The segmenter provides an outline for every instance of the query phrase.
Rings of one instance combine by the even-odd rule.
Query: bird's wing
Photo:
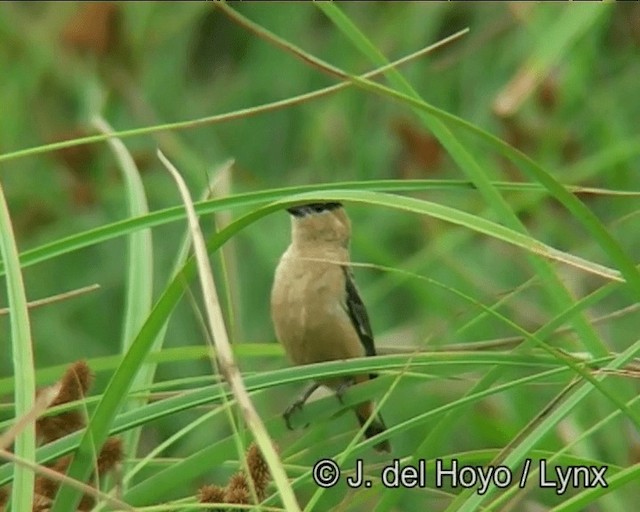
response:
[[[375,356],[376,354],[374,343],[374,339],[369,319],[365,306],[360,297],[349,268],[343,266],[343,271],[345,276],[346,290],[346,301],[347,311],[356,331],[365,350],[366,356]]]

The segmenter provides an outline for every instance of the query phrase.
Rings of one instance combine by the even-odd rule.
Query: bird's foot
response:
[[[309,385],[303,392],[299,398],[295,401],[284,411],[283,416],[286,425],[289,430],[293,430],[293,427],[291,426],[290,419],[291,415],[298,410],[301,411],[304,405],[313,392],[319,387],[319,384],[314,382]],[[307,423],[304,428],[306,428],[310,425]]]
[[[355,384],[355,379],[354,381],[353,377],[342,382],[336,389],[336,396],[341,404],[345,404],[344,403],[343,397],[345,392],[354,384]]]
[[[282,415],[286,425],[289,430],[293,430],[290,420],[291,415],[298,410],[301,411],[303,408],[304,402],[301,400],[296,400],[286,409]]]

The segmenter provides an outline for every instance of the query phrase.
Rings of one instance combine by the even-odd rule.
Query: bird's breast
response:
[[[341,264],[321,262],[305,262],[299,259],[288,257],[286,253],[277,269],[271,299],[272,316],[277,336],[293,364],[303,364],[362,356],[363,351],[344,306],[345,284]]]

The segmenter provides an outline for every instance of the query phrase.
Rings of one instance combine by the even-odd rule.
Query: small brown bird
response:
[[[376,355],[374,340],[367,312],[354,283],[349,264],[350,220],[339,202],[326,202],[301,205],[287,209],[292,216],[292,241],[282,257],[276,270],[271,296],[271,313],[277,336],[292,363],[298,365]],[[302,407],[314,390],[322,384],[335,390],[339,399],[349,385],[375,378],[375,373],[323,380],[313,384],[282,414],[290,429],[289,418],[293,411]],[[374,404],[369,401],[358,405],[355,411],[361,426],[374,414]],[[387,430],[381,416],[376,415],[365,430],[365,436],[369,438]],[[374,447],[379,451],[390,451],[389,440],[383,440]]]

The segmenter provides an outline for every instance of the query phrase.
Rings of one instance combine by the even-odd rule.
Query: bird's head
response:
[[[317,202],[298,205],[286,209],[292,215],[292,238],[294,243],[326,243],[337,244],[343,247],[348,247],[351,231],[350,221],[340,202]]]

